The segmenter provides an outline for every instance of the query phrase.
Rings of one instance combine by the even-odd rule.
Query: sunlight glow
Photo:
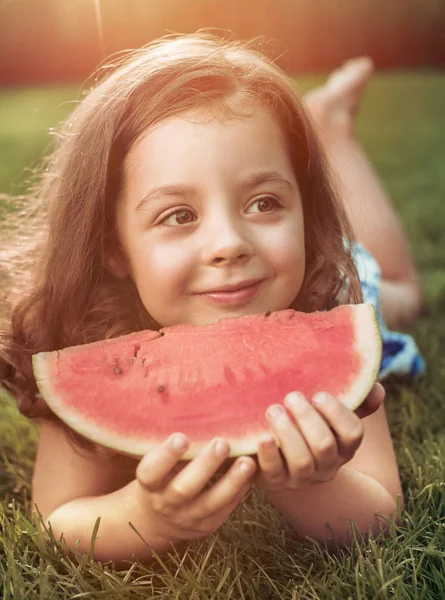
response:
[[[94,6],[96,23],[98,34],[100,49],[102,59],[105,55],[105,47],[103,27],[102,22],[102,18],[100,0],[93,0]]]

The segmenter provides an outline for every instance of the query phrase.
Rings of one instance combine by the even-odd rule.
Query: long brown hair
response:
[[[0,251],[4,305],[1,310],[4,320],[0,336],[0,381],[19,401],[21,412],[32,418],[54,418],[38,393],[31,366],[32,354],[128,333],[134,330],[157,327],[145,310],[131,280],[117,280],[106,268],[107,251],[115,242],[115,205],[122,183],[122,165],[126,154],[147,128],[174,114],[209,104],[230,105],[226,101],[238,95],[271,111],[282,127],[303,199],[306,253],[306,273],[301,292],[293,306],[308,311],[330,309],[336,304],[339,292],[348,283],[342,301],[355,302],[362,300],[353,258],[343,240],[353,238],[343,208],[332,187],[324,155],[311,122],[290,80],[273,63],[245,43],[225,41],[209,35],[195,35],[167,37],[114,59],[97,74],[105,74],[60,128],[53,151],[45,158],[37,185],[30,189],[22,211],[13,213],[5,221],[4,244]]]

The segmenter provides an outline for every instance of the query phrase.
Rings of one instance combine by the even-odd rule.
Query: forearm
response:
[[[302,535],[306,535],[316,539],[332,540],[332,533],[338,543],[350,542],[352,520],[360,532],[368,533],[370,529],[374,533],[379,533],[384,527],[383,523],[377,518],[376,513],[389,518],[393,515],[397,507],[397,501],[380,483],[370,477],[350,468],[346,465],[340,469],[334,479],[326,483],[317,484],[303,490],[276,492],[270,492],[269,497],[272,502],[296,529]]]
[[[112,560],[117,562],[131,559],[133,555],[140,560],[151,558],[152,553],[148,545],[152,547],[157,553],[161,553],[170,548],[170,540],[161,539],[154,532],[154,527],[147,515],[142,512],[138,504],[136,491],[137,481],[132,481],[129,485],[115,492],[103,496],[80,498],[67,503],[56,509],[44,521],[50,524],[56,540],[62,533],[69,548],[73,547],[78,539],[77,551],[88,552],[91,544],[93,529],[99,516],[100,524],[97,538],[94,545],[94,559],[103,561]],[[130,526],[130,521],[144,539],[146,544]]]

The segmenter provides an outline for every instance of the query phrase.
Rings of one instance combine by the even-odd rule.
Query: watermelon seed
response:
[[[114,368],[114,372],[118,375],[122,374],[123,372],[119,367],[115,366]]]
[[[157,390],[160,394],[164,389],[164,385],[160,385],[157,389]]]
[[[141,344],[136,344],[134,348],[134,357],[137,357],[138,355],[138,351],[139,351],[141,346],[139,345]]]
[[[265,314],[265,317],[267,317],[271,315],[271,311],[267,311]]]
[[[164,336],[165,334],[165,332],[160,332],[160,336]]]

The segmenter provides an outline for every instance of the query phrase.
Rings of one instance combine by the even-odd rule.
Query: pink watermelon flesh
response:
[[[273,403],[282,403],[287,392],[299,390],[309,399],[318,391],[328,391],[354,411],[367,395],[377,377],[381,358],[381,339],[373,305],[368,304],[341,306],[330,311],[307,314],[291,310],[224,319],[215,324],[203,326],[179,325],[156,331],[143,331],[116,338],[53,352],[36,354],[33,358],[34,374],[43,397],[54,413],[76,431],[96,442],[133,456],[142,456],[164,441],[173,432],[184,432],[192,443],[184,458],[191,458],[214,437],[225,437],[231,443],[231,456],[256,452],[259,435],[269,429],[265,417],[265,409]]]

